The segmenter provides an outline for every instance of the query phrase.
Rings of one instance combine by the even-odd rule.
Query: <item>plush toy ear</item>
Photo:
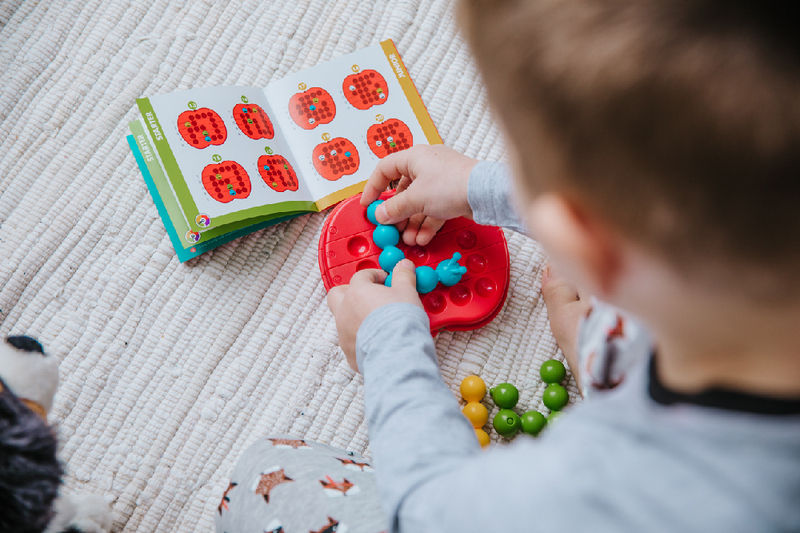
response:
[[[58,363],[56,359],[45,352],[40,343],[31,337],[23,336],[12,336],[0,342],[0,376],[5,382],[9,389],[18,397],[29,401],[40,406],[44,417],[50,411],[58,384]]]
[[[0,531],[20,531],[41,532],[46,528],[52,516],[52,507],[61,483],[62,469],[56,458],[56,438],[46,422],[22,403],[0,378]]]
[[[20,350],[27,352],[38,352],[44,355],[44,350],[41,344],[36,340],[27,336],[9,336],[6,340],[8,344]]]

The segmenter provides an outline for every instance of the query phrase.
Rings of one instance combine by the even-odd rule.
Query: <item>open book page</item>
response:
[[[274,111],[274,119],[284,132],[319,211],[360,191],[379,160],[389,154],[406,149],[415,144],[433,144],[442,142],[390,40],[306,69],[271,83],[263,90]],[[412,102],[418,104],[414,110]]]
[[[128,125],[132,134],[127,138],[142,173],[145,182],[152,196],[177,255],[182,262],[197,256],[220,245],[268,226],[307,212],[306,208],[295,212],[269,214],[230,223],[225,225],[205,228],[201,232],[195,230],[184,213],[173,188],[156,153],[152,139],[148,132],[148,126],[144,122],[144,118],[140,118]],[[202,215],[198,215],[194,223],[203,225]]]
[[[179,206],[190,228],[203,239],[205,233],[237,222],[279,214],[313,209],[313,195],[296,170],[297,164],[280,127],[273,119],[273,113],[261,90],[247,87],[228,86],[197,89],[161,95],[138,101],[149,134]]]
[[[438,144],[442,141],[392,41],[388,41],[296,73],[261,89],[236,86],[195,89],[136,100],[143,116],[130,124],[131,134],[128,140],[181,262],[235,238],[304,212],[320,211],[360,191],[379,159],[417,144]]]

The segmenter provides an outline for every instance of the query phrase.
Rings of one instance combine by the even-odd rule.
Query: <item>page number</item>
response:
[[[241,96],[241,101],[246,104],[250,102],[249,101],[247,97],[245,96]]]
[[[331,137],[329,133],[323,133],[321,136],[322,140],[327,142],[328,141],[332,138]]]
[[[190,101],[188,104],[188,107],[192,110],[196,110],[198,106],[197,105],[194,101]]]
[[[385,117],[381,114],[377,114],[375,117],[376,122],[381,123],[385,120]]]
[[[272,149],[268,146],[266,148],[265,146],[265,151],[268,155],[272,155],[274,153]]]
[[[354,64],[355,65],[352,65],[351,69],[354,73],[358,73],[360,71],[360,67],[358,65]]]
[[[217,154],[214,154],[212,157],[212,159],[213,161],[218,163],[222,161],[222,157]]]
[[[298,84],[298,88],[301,92],[302,91],[306,90],[307,86],[305,83],[302,83]]]

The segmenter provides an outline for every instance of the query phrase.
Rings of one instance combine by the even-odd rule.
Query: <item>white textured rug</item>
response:
[[[348,449],[369,451],[363,416],[362,378],[350,371],[337,347],[334,325],[317,268],[316,247],[324,214],[311,215],[253,234],[182,265],[177,260],[125,139],[128,122],[137,117],[134,98],[193,87],[232,84],[263,86],[271,80],[387,38],[394,39],[446,144],[477,158],[503,159],[505,148],[487,110],[485,92],[456,28],[451,2],[438,0],[369,2],[117,0],[0,0],[0,334],[35,335],[61,362],[61,384],[51,418],[59,426],[69,492],[103,493],[113,508],[116,531],[209,531],[231,468],[248,443],[269,432],[290,432]],[[476,372],[490,384],[508,380],[522,388],[521,407],[542,409],[538,364],[557,354],[539,291],[543,252],[530,238],[508,232],[513,275],[508,303],[493,323],[475,332],[441,333],[436,341],[444,377],[455,393],[462,378]]]

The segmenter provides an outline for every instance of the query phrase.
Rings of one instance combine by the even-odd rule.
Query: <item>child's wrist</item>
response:
[[[365,361],[373,358],[383,353],[395,353],[404,344],[404,340],[410,335],[415,337],[420,333],[430,338],[430,321],[424,310],[417,306],[409,303],[400,302],[383,305],[371,312],[361,324],[356,335],[356,360],[359,371],[363,374]]]

